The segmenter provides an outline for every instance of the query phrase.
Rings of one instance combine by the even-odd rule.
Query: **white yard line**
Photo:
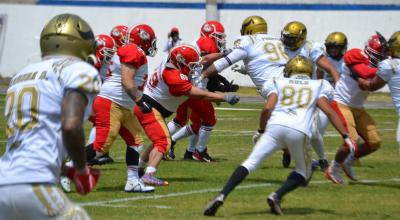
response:
[[[118,199],[106,200],[91,202],[82,203],[78,203],[78,205],[85,206],[105,206],[105,204],[117,203],[124,202],[142,200],[155,200],[164,198],[175,197],[185,196],[189,195],[206,193],[213,192],[219,192],[222,188],[208,188],[206,189],[189,191],[176,193],[172,193],[161,195],[138,196]],[[272,186],[276,186],[279,184],[268,183],[263,184],[254,184],[239,186],[235,189],[243,189],[256,188]],[[357,182],[364,183],[369,183],[392,182],[400,182],[400,178],[390,178],[392,179],[369,180],[360,180]],[[329,181],[311,181],[310,185],[311,184],[334,184]]]

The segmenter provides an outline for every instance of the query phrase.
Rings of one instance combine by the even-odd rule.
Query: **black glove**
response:
[[[239,102],[240,98],[241,97],[235,94],[225,94],[224,98],[225,102],[226,102],[232,105],[237,104],[235,103]]]
[[[140,99],[140,100],[136,102],[136,104],[140,109],[142,113],[147,114],[145,113],[150,113],[152,111],[152,107],[151,104],[144,101],[142,100],[144,99]]]

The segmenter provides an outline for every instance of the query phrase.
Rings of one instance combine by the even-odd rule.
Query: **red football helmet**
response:
[[[201,70],[203,66],[200,63],[201,57],[199,53],[196,48],[190,45],[184,44],[183,45],[179,45],[171,49],[169,56],[169,62],[171,63],[184,74],[188,75],[197,70]]]
[[[156,43],[157,40],[155,34],[153,30],[149,25],[144,24],[140,24],[130,28],[127,33],[127,42],[129,43],[133,43],[137,45],[149,56],[154,57],[157,52],[157,48]]]
[[[126,44],[127,43],[126,39],[126,35],[127,33],[128,27],[124,25],[116,25],[111,31],[110,35],[114,40],[116,44],[117,48],[118,48]]]
[[[104,34],[99,34],[101,35],[97,35],[95,39],[96,41],[96,48],[95,50],[96,56],[101,62],[105,61],[109,62],[114,55],[117,49],[114,41],[112,37],[109,36]]]
[[[377,67],[378,63],[383,60],[386,59],[387,55],[387,42],[383,36],[377,32],[377,34],[372,36],[371,37],[366,43],[364,52],[367,53],[370,59],[370,62],[372,66]]]
[[[200,32],[201,36],[207,37],[213,39],[215,42],[217,46],[221,53],[225,49],[226,39],[225,41],[226,36],[224,33],[224,28],[222,24],[220,22],[216,21],[208,21],[202,25]]]

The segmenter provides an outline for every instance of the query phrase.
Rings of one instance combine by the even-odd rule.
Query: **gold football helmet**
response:
[[[348,44],[346,35],[344,33],[340,32],[331,32],[327,37],[325,41],[326,50],[328,54],[328,55],[337,60],[340,60],[343,56],[347,50],[347,44]]]
[[[42,57],[52,55],[65,55],[77,57],[81,59],[86,61],[90,55],[94,53],[95,49],[95,37],[90,26],[89,27],[88,23],[78,16],[73,14],[60,14],[51,19],[42,30],[40,40],[40,45]]]
[[[388,42],[390,54],[393,58],[394,57],[400,58],[400,31],[398,31],[394,33],[393,34],[390,38]]]
[[[261,33],[267,33],[268,29],[268,27],[267,23],[262,17],[258,16],[249,16],[242,22],[242,26],[240,31],[241,35],[249,35]]]
[[[281,32],[281,40],[285,47],[293,51],[297,50],[298,48],[302,46],[306,39],[307,35],[307,31],[306,26],[302,23],[298,21],[294,21],[288,23]]]
[[[297,55],[288,61],[283,71],[284,71],[284,75],[285,77],[289,77],[293,75],[306,75],[310,77],[312,76],[313,68],[312,63],[306,57],[299,55]]]

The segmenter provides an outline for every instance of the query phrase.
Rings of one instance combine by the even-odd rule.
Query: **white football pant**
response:
[[[310,142],[319,159],[326,159],[325,153],[324,150],[324,142],[323,137],[327,127],[329,123],[329,120],[325,113],[318,109],[318,110],[315,111],[314,115],[314,119],[312,127],[312,136]]]

